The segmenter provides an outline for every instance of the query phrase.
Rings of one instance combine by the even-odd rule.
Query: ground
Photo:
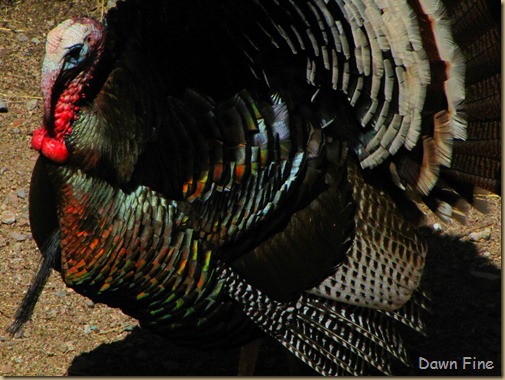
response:
[[[52,274],[32,317],[20,337],[12,338],[5,332],[34,274],[40,256],[31,237],[28,218],[28,196],[31,171],[38,154],[30,148],[31,134],[41,123],[42,107],[39,87],[41,62],[46,33],[59,22],[73,15],[85,14],[100,17],[99,0],[65,1],[24,0],[20,1],[0,0],[0,97],[9,112],[0,113],[0,286],[0,375],[13,376],[51,375],[234,375],[237,369],[238,350],[210,353],[178,348],[137,328],[136,322],[118,311],[92,302],[66,288],[56,273]],[[412,368],[400,368],[398,373],[409,374],[456,375],[501,375],[501,229],[500,198],[493,196],[484,196],[490,208],[487,215],[471,210],[467,224],[443,224],[431,215],[422,231],[431,246],[423,281],[432,298],[432,314],[426,315],[427,337],[406,331],[405,336],[413,364]],[[262,348],[256,375],[280,375],[288,373],[285,351],[273,342],[267,341]],[[460,364],[457,371],[419,369],[419,357],[439,361],[457,360]],[[472,370],[470,364],[464,371],[460,362],[464,356],[492,362],[492,369]]]

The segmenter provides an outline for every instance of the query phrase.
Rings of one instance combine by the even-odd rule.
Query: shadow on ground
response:
[[[430,250],[423,279],[424,288],[432,295],[432,315],[425,315],[428,337],[409,331],[402,331],[412,360],[412,367],[394,366],[396,375],[498,376],[502,375],[501,366],[501,270],[488,259],[478,254],[474,245],[450,236],[435,234],[426,229],[422,231],[428,241]],[[239,350],[223,351],[200,351],[177,347],[146,331],[135,329],[125,340],[101,345],[94,350],[77,356],[68,370],[68,375],[119,375],[123,376],[174,375],[203,376],[207,375],[232,376],[237,374]],[[310,374],[305,368],[298,366],[286,351],[274,341],[267,339],[261,350],[255,374],[264,376]],[[419,357],[432,361],[455,361],[458,368],[448,370],[419,368]],[[493,369],[473,369],[471,364],[463,368],[463,357],[474,358],[481,361],[492,362]]]
[[[226,376],[237,376],[240,349],[203,351],[176,346],[159,337],[145,330],[135,329],[124,340],[112,343],[99,345],[95,350],[77,356],[68,370],[68,375],[99,376]],[[297,359],[293,357],[279,344],[271,339],[267,339],[262,346],[255,374],[259,376],[280,376],[295,373],[312,374],[310,369],[305,369],[295,363]]]

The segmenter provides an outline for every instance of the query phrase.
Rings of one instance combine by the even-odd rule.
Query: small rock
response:
[[[18,128],[15,128],[11,131],[15,134],[20,134],[21,132],[22,131]]]
[[[17,207],[18,205],[18,199],[15,193],[9,193],[6,198],[5,203],[7,204],[11,204],[13,207]]]
[[[22,328],[16,332],[13,336],[15,339],[19,339],[24,338],[25,334],[25,332],[23,328]],[[12,341],[11,343],[13,343]]]
[[[8,339],[6,337],[2,336],[0,336],[0,342],[6,341]]]
[[[4,113],[8,112],[8,110],[6,102],[1,99],[0,100],[0,113]]]
[[[133,331],[136,327],[136,325],[125,323],[123,326],[123,331]]]
[[[37,45],[40,44],[40,40],[36,37],[35,37],[31,39],[31,42]]]
[[[436,224],[433,224],[433,230],[437,231],[441,231],[442,230],[442,226],[438,223],[434,223]]]
[[[89,334],[95,331],[98,332],[99,332],[99,329],[94,325],[85,325],[84,328],[84,332],[85,334]]]
[[[27,195],[25,190],[24,189],[20,189],[18,190],[17,190],[16,194],[19,198],[24,199],[25,199]]]
[[[51,28],[55,26],[55,22],[53,20],[49,20],[47,21],[46,22],[47,26]]]
[[[491,256],[491,253],[489,251],[485,251],[481,253],[482,256],[488,258],[492,257]]]
[[[65,291],[63,290],[59,290],[55,292],[56,296],[62,298],[60,297],[65,297],[67,295]]]
[[[70,341],[69,341],[62,344],[61,349],[63,353],[67,353],[75,350],[75,348],[72,342]]]
[[[17,36],[17,40],[20,42],[27,42],[29,39],[27,35],[23,33],[18,33]]]
[[[15,240],[19,242],[25,241],[27,239],[26,235],[16,232],[12,232],[10,236]]]
[[[57,316],[58,314],[58,310],[56,309],[52,309],[47,312],[46,316],[51,319]]]
[[[2,223],[10,225],[16,222],[16,217],[14,213],[10,211],[4,211],[0,216],[0,220]]]
[[[28,101],[27,101],[25,105],[26,109],[29,111],[31,111],[37,108],[38,102],[38,100],[36,99],[32,99]]]
[[[92,300],[88,299],[85,302],[88,307],[94,307],[95,305],[95,304]]]
[[[488,228],[478,232],[473,232],[468,235],[468,239],[473,242],[475,242],[489,240],[491,236],[491,230]]]
[[[11,127],[14,129],[15,128],[19,128],[26,124],[26,120],[21,118],[18,118],[11,123]]]

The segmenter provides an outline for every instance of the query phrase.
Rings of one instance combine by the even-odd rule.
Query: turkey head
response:
[[[87,89],[92,78],[94,69],[104,48],[103,27],[97,22],[88,18],[76,18],[64,22],[49,33],[46,44],[46,53],[42,69],[42,81],[41,86],[44,102],[44,111],[43,126],[34,132],[31,145],[50,159],[57,163],[65,163],[69,157],[69,151],[65,141],[66,137],[72,133],[72,125],[77,119],[80,105],[86,97]]]

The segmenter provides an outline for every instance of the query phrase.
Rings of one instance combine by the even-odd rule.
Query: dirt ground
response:
[[[31,133],[41,122],[42,108],[39,88],[40,70],[46,33],[58,23],[73,15],[101,15],[97,0],[65,1],[22,0],[18,1],[0,0],[0,98],[9,111],[0,115],[0,376],[64,375],[235,375],[237,370],[238,350],[226,352],[203,352],[179,348],[136,327],[137,323],[116,310],[93,303],[64,286],[57,274],[53,273],[40,299],[31,322],[27,324],[21,337],[12,338],[5,332],[34,274],[39,257],[35,244],[31,237],[28,219],[28,194],[31,170],[38,154],[30,148]],[[406,331],[404,335],[413,361],[413,368],[399,368],[397,373],[411,375],[501,375],[501,203],[498,197],[486,196],[490,212],[484,215],[472,210],[466,225],[444,224],[431,217],[423,231],[431,246],[424,278],[425,287],[432,295],[432,314],[426,316],[428,337]],[[289,373],[287,355],[279,345],[267,340],[260,354],[256,375],[281,375]],[[425,370],[418,367],[419,356],[431,360],[456,360],[461,363],[463,356],[493,362],[493,369],[465,370]]]

